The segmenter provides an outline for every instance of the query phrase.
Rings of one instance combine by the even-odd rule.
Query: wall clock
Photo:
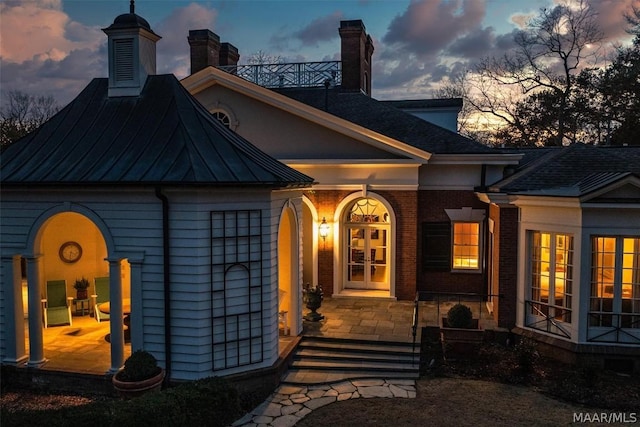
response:
[[[82,255],[82,247],[76,242],[70,241],[62,244],[59,250],[59,255],[62,261],[68,263],[74,263],[78,261]]]

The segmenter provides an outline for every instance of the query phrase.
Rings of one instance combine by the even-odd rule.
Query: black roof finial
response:
[[[131,0],[130,3],[130,13],[133,14],[135,13],[135,3],[134,5],[135,1],[133,0]]]

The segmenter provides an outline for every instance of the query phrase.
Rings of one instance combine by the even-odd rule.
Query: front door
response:
[[[353,203],[345,218],[343,240],[344,289],[373,290],[390,290],[390,258],[391,226],[389,220],[390,216],[384,205],[374,198],[361,198]]]
[[[387,256],[388,244],[388,227],[372,225],[362,225],[360,226],[348,226],[347,231],[347,273],[346,288],[355,289],[378,290],[389,290]]]

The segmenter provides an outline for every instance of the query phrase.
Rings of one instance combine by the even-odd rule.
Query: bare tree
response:
[[[2,149],[39,127],[55,114],[60,109],[53,96],[33,96],[20,91],[11,91],[6,94],[5,104],[0,110],[0,141]]]
[[[262,50],[257,50],[259,51],[253,53],[248,57],[247,62],[248,65],[260,65],[279,64],[283,62],[283,58],[279,55],[272,55]]]
[[[525,144],[542,144],[559,145],[574,142],[570,125],[568,104],[572,93],[575,76],[584,68],[597,63],[597,55],[603,35],[597,24],[596,16],[585,0],[581,0],[576,3],[562,3],[551,9],[542,9],[539,15],[529,22],[525,30],[517,32],[514,38],[516,47],[499,58],[487,58],[478,65],[469,102],[477,111],[493,115],[504,123],[515,140]],[[554,124],[541,133],[531,126],[530,117],[536,110],[527,108],[530,102],[547,101],[553,97],[553,113],[545,116],[554,118]],[[531,97],[546,93],[544,97],[537,99]],[[547,133],[550,128],[556,129],[552,134]]]

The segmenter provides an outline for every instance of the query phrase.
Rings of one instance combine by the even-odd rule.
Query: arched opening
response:
[[[362,192],[353,194],[343,200],[336,211],[336,219],[339,223],[339,253],[337,257],[338,263],[335,269],[337,273],[338,292],[343,295],[382,297],[395,297],[395,265],[394,261],[395,245],[395,217],[390,205],[386,200],[376,194]]]
[[[300,301],[300,266],[298,242],[298,230],[295,212],[292,207],[286,206],[283,211],[281,217],[278,234],[278,299],[279,329],[282,335],[296,335],[301,332],[301,325],[299,320],[301,317],[299,299]]]
[[[110,277],[113,271],[118,271],[118,292],[114,292],[122,301],[130,301],[130,266],[126,260],[107,262],[108,250],[104,236],[96,224],[86,216],[77,212],[65,211],[55,213],[41,223],[32,238],[32,253],[23,258],[21,270],[24,297],[28,302],[24,315],[25,347],[30,366],[72,372],[104,373],[116,365],[121,366],[122,360],[114,361],[110,342],[111,322],[97,316],[96,309],[102,301],[107,304],[103,307],[108,311],[110,298],[108,294],[113,295]],[[117,350],[126,358],[130,353],[130,344]],[[75,284],[85,278],[88,285],[83,295],[81,287]],[[122,321],[114,323],[122,327]]]
[[[314,205],[308,198],[303,196],[302,213],[302,238],[303,260],[303,274],[302,283],[314,285],[323,284],[318,282],[318,225],[319,221],[317,212]]]

